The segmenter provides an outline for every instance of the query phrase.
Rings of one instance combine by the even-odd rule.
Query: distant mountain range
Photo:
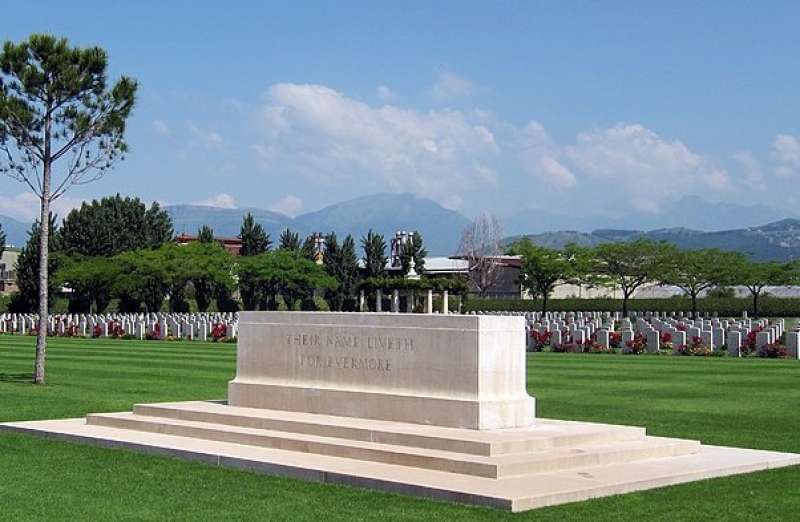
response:
[[[281,232],[288,227],[304,236],[316,232],[327,233],[334,230],[340,238],[352,234],[357,240],[371,229],[385,236],[388,245],[396,230],[420,231],[430,255],[451,255],[456,251],[462,231],[470,221],[463,215],[444,208],[433,201],[408,194],[377,194],[357,198],[325,207],[321,210],[300,215],[294,218],[275,212],[259,209],[225,209],[191,205],[175,205],[166,207],[173,220],[175,232],[195,234],[202,225],[209,225],[219,236],[235,236],[239,233],[243,217],[249,211],[276,242]]]
[[[0,225],[6,235],[6,242],[7,244],[19,247],[23,246],[27,240],[30,223],[25,223],[6,216],[0,215]]]
[[[512,242],[522,237],[528,237],[533,243],[552,248],[561,248],[570,243],[588,246],[593,246],[604,242],[627,241],[642,238],[667,242],[685,249],[715,248],[743,252],[758,260],[771,260],[784,261],[800,257],[800,219],[783,219],[763,226],[709,232],[705,232],[684,228],[665,228],[648,231],[628,230],[600,229],[591,232],[565,231],[523,235],[509,237],[506,241]]]
[[[745,252],[757,259],[783,260],[800,257],[800,219],[789,219],[768,207],[713,203],[692,196],[665,203],[658,214],[634,213],[621,218],[568,216],[530,210],[523,210],[502,221],[510,242],[525,235],[538,244],[559,248],[571,242],[592,246],[605,241],[621,241],[644,237],[656,240],[664,240],[683,248],[714,247]],[[316,232],[335,232],[341,237],[351,233],[357,240],[371,228],[385,236],[387,243],[397,230],[420,230],[430,255],[450,255],[456,252],[462,231],[469,223],[469,219],[459,212],[447,209],[433,201],[408,194],[375,194],[342,202],[292,218],[284,214],[256,208],[229,209],[192,205],[173,205],[165,207],[172,217],[175,233],[195,234],[202,225],[209,225],[218,236],[235,236],[239,233],[243,216],[250,211],[276,242],[282,230],[288,227],[304,236]],[[26,241],[29,224],[0,215],[0,221],[10,243],[20,246]],[[770,224],[754,226],[766,222]]]
[[[800,218],[800,214],[793,215],[781,209],[764,205],[741,205],[733,203],[716,203],[707,201],[697,196],[685,196],[680,198],[663,202],[657,213],[639,211],[622,213],[616,217],[602,216],[583,216],[578,213],[560,213],[547,210],[533,209],[515,209],[502,220],[506,233],[510,235],[533,234],[563,230],[586,232],[602,229],[645,230],[680,228],[708,231],[720,231],[746,228],[778,221],[788,217]]]

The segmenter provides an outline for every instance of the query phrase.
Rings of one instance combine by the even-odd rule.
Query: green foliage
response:
[[[256,223],[251,213],[248,212],[244,218],[239,237],[241,238],[242,244],[240,255],[245,257],[248,256],[258,255],[268,251],[271,246],[271,241],[269,235],[264,230],[261,224]]]
[[[670,255],[665,262],[659,279],[661,283],[678,287],[692,300],[692,312],[695,316],[697,311],[696,302],[699,295],[704,291],[717,286],[735,283],[736,275],[733,268],[746,260],[742,254],[722,251],[717,249],[706,249],[702,250],[677,250]]]
[[[199,229],[197,237],[197,241],[201,243],[213,243],[215,239],[214,238],[214,232],[208,225],[204,225]]]
[[[65,192],[71,185],[89,182],[111,166],[115,160],[127,151],[124,135],[126,121],[134,105],[137,83],[130,78],[122,77],[109,90],[106,78],[107,58],[106,52],[97,47],[83,49],[70,46],[67,40],[44,34],[32,34],[29,39],[18,44],[6,41],[0,59],[0,146],[5,152],[0,169],[19,181],[24,181],[39,195],[43,195],[49,201]],[[51,163],[66,156],[68,168],[62,181],[43,194],[44,184],[37,184],[31,173],[42,167],[47,178]]]
[[[102,257],[87,258],[83,257],[65,257],[63,264],[54,275],[54,280],[60,285],[67,285],[74,293],[73,300],[87,302],[87,309],[79,309],[74,311],[101,313],[105,312],[112,299],[112,288],[120,272],[118,264],[112,258]]]
[[[26,244],[22,249],[16,263],[17,279],[19,291],[15,298],[14,307],[16,312],[33,312],[38,310],[39,298],[39,281],[40,235],[41,231],[40,224],[36,220],[29,231],[29,237]],[[60,238],[54,216],[50,213],[50,234],[48,239],[49,249],[51,254],[48,260],[48,267],[51,274],[59,268],[60,256],[55,253],[60,250]],[[52,278],[48,278],[48,285],[49,293],[54,294],[58,287],[57,282]],[[52,309],[52,303],[48,301],[48,306]]]
[[[78,255],[90,257],[101,256],[110,257],[126,251],[150,248],[157,248],[171,239],[173,232],[171,219],[166,211],[160,208],[157,202],[152,203],[149,209],[137,198],[123,197],[118,194],[84,204],[78,209],[72,210],[63,221],[62,228],[63,248],[70,255]]]
[[[298,233],[294,232],[287,228],[281,234],[279,240],[279,250],[285,250],[299,252],[301,248],[301,245]]]
[[[754,316],[758,316],[760,312],[759,305],[759,299],[762,295],[765,287],[794,284],[798,281],[798,262],[787,263],[750,261],[742,255],[726,269],[731,272],[731,280],[738,284],[745,286],[750,291],[752,298],[752,312]]]
[[[355,310],[355,296],[359,275],[358,261],[355,251],[355,242],[352,236],[348,235],[339,247],[336,234],[332,232],[326,238],[326,249],[324,257],[324,266],[327,273],[337,281],[336,287],[328,290],[326,296],[330,309],[334,311],[340,311],[345,310],[350,311]]]
[[[370,229],[365,237],[361,237],[361,244],[364,255],[364,273],[367,278],[375,278],[385,276],[385,268],[388,261],[386,254],[386,243],[383,236],[374,232]]]
[[[0,313],[3,313],[8,311],[10,302],[11,300],[11,296],[7,295],[0,295]]]
[[[573,276],[578,274],[578,267],[566,251],[560,251],[534,245],[526,237],[510,247],[509,253],[513,255],[520,255],[522,259],[520,278],[520,283],[523,288],[527,289],[531,296],[540,297],[542,304],[542,311],[546,311],[548,298],[556,287],[569,281]]]
[[[158,251],[152,250],[140,250],[123,253],[113,259],[121,271],[113,284],[113,292],[120,299],[119,308],[121,312],[138,312],[143,304],[145,312],[159,312],[170,287],[170,280],[168,272],[162,257]]]
[[[596,284],[608,287],[618,287],[623,294],[623,314],[627,314],[627,306],[628,300],[635,290],[646,283],[658,281],[661,275],[668,265],[669,259],[677,254],[677,249],[670,245],[643,239],[639,239],[629,242],[603,243],[595,247],[591,252],[595,262],[594,266],[590,273],[594,275]]]
[[[0,255],[1,257],[5,249],[6,240],[6,236],[3,230],[2,225],[1,223],[0,226]]]
[[[337,285],[336,280],[327,274],[323,268],[315,263],[303,257],[297,251],[279,250],[263,253],[257,256],[250,256],[239,259],[236,269],[240,280],[245,279],[252,282],[255,286],[268,295],[262,295],[261,303],[266,303],[274,309],[276,308],[277,296],[281,296],[289,310],[294,309],[299,301],[304,307],[313,301],[314,289],[329,290],[334,289]]]
[[[623,311],[623,299],[601,298],[566,298],[549,300],[548,309],[552,311]],[[752,315],[752,300],[747,298],[714,298],[706,297],[697,299],[697,309],[699,314],[718,313],[720,317],[740,317],[744,310]],[[485,299],[473,297],[467,301],[465,311],[540,311],[542,302],[537,299]],[[679,312],[688,313],[691,309],[691,298],[681,297],[642,299],[637,298],[628,300],[628,310],[638,312]],[[765,317],[800,317],[800,298],[781,298],[762,295],[759,308],[761,315]]]
[[[358,285],[358,288],[368,291],[372,291],[379,289],[385,292],[390,292],[395,289],[402,290],[426,290],[430,289],[439,292],[446,290],[455,294],[466,294],[468,287],[466,281],[460,278],[450,277],[440,277],[432,278],[423,276],[419,279],[408,279],[400,277],[376,277],[363,279]]]
[[[308,235],[305,239],[300,249],[300,253],[303,258],[313,261],[315,261],[315,240],[313,235]]]

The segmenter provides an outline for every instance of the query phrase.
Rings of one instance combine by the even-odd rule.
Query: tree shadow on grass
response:
[[[4,373],[0,372],[0,382],[4,382],[24,384],[29,384],[33,382],[33,373]]]

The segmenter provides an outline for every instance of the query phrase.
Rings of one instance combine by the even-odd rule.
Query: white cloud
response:
[[[697,191],[697,189],[726,190],[729,185],[729,177],[725,171],[713,167],[679,140],[667,141],[651,130],[641,125],[618,125],[607,129],[580,133],[576,144],[566,148],[566,156],[574,167],[592,177],[614,183],[613,190],[625,191],[631,199],[631,204],[642,210],[658,211],[661,203],[665,198]]]
[[[441,102],[472,96],[476,91],[476,87],[470,80],[451,72],[443,71],[438,73],[437,77],[432,89],[434,100]]]
[[[293,195],[288,195],[272,205],[269,209],[275,212],[278,212],[293,217],[300,213],[303,207],[303,200]]]
[[[561,163],[560,158],[561,153],[541,123],[535,121],[531,121],[518,131],[518,138],[522,165],[525,171],[552,187],[559,189],[568,189],[574,186],[576,182],[576,177],[568,168]]]
[[[10,197],[0,195],[0,214],[6,215],[21,221],[31,221],[39,219],[41,205],[39,197],[31,192],[25,192]],[[51,203],[51,212],[57,215],[59,219],[63,219],[70,210],[77,208],[83,203],[83,199],[62,196]]]
[[[232,196],[226,193],[221,193],[219,194],[207,199],[193,202],[190,204],[196,205],[213,207],[231,209],[237,208],[235,200]]]
[[[156,131],[163,136],[167,136],[171,135],[171,129],[163,120],[157,119],[153,121],[153,125]]]
[[[214,131],[202,129],[193,123],[191,121],[187,124],[191,134],[199,144],[207,148],[217,148],[222,145],[223,141],[222,137]]]
[[[452,110],[415,111],[391,106],[373,107],[325,86],[289,84],[272,85],[268,94],[268,103],[259,112],[267,141],[253,147],[262,163],[293,169],[299,174],[315,181],[338,182],[343,180],[370,189],[402,191],[453,203],[461,192],[486,182],[486,170],[477,166],[487,167],[499,149],[490,129],[476,121],[472,115]]]
[[[398,97],[396,93],[392,89],[385,85],[379,85],[376,90],[376,95],[378,99],[384,102],[388,102],[395,101]]]
[[[740,151],[732,155],[733,160],[739,164],[743,172],[745,181],[748,188],[755,189],[761,191],[766,190],[765,174],[758,162],[750,152],[744,151]]]
[[[795,174],[800,173],[800,138],[790,134],[780,134],[775,137],[772,148],[772,154],[773,158],[778,164],[775,168],[775,174],[780,177],[787,177]]]

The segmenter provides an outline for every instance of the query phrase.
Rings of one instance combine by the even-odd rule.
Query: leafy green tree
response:
[[[242,246],[240,252],[240,256],[245,257],[259,255],[268,251],[271,245],[269,237],[265,232],[260,224],[256,223],[251,213],[247,213],[243,220],[239,236],[242,242]],[[255,310],[259,303],[264,298],[260,294],[260,290],[259,285],[249,279],[246,273],[239,280],[239,288],[243,304],[245,310]]]
[[[126,121],[134,105],[137,82],[124,76],[109,88],[106,74],[107,56],[102,49],[95,47],[83,49],[70,46],[68,41],[50,35],[34,34],[21,43],[5,42],[0,58],[0,152],[0,171],[27,185],[40,198],[39,293],[39,322],[33,383],[44,384],[49,300],[49,252],[50,238],[49,217],[51,204],[74,185],[86,184],[102,176],[127,150],[124,135]],[[56,174],[54,179],[54,166],[63,165]]]
[[[628,316],[628,300],[638,288],[647,283],[657,282],[668,264],[669,258],[676,255],[676,248],[663,242],[655,242],[644,238],[627,242],[603,243],[594,247],[592,253],[595,260],[595,266],[592,272],[600,285],[621,289],[623,300],[622,316]]]
[[[41,258],[39,254],[41,231],[40,223],[36,220],[31,227],[26,245],[22,248],[16,263],[17,281],[19,292],[16,301],[21,311],[30,313],[40,309],[40,269],[39,265]],[[50,214],[49,219],[49,228],[52,232],[48,239],[48,247],[54,254],[47,257],[48,273],[53,273],[58,269],[60,257],[54,253],[60,249],[60,239],[54,215]],[[52,278],[48,277],[47,282],[49,286],[48,295],[55,293],[58,287],[57,282]],[[48,300],[49,306],[53,305]]]
[[[105,257],[81,258],[75,258],[65,257],[63,263],[55,274],[55,280],[58,284],[67,286],[71,289],[76,297],[87,302],[88,306],[88,312],[99,313],[104,313],[112,298],[112,289],[114,282],[120,273],[119,268],[114,259]]]
[[[83,203],[80,208],[71,210],[62,223],[61,231],[64,250],[70,255],[78,255],[90,257],[101,256],[111,257],[126,251],[158,247],[171,240],[173,233],[172,221],[168,213],[155,202],[148,208],[137,198],[124,197],[117,195],[94,200],[90,203]]]
[[[325,290],[334,289],[337,285],[336,280],[327,273],[323,267],[293,251],[280,249],[275,251],[240,259],[237,268],[239,277],[251,280],[261,287],[270,289],[276,294],[282,297],[288,309],[293,310],[299,300],[309,299],[316,289]],[[269,302],[275,302],[274,298]]]
[[[207,311],[213,299],[231,291],[234,284],[232,273],[233,269],[233,257],[217,242],[207,243],[195,242],[188,245],[177,247],[177,255],[174,259],[175,265],[171,271],[176,277],[176,285],[189,283],[193,287],[198,309],[202,312]]]
[[[162,253],[156,250],[137,250],[123,253],[115,257],[114,261],[119,269],[119,273],[114,282],[112,289],[113,293],[120,299],[120,312],[139,312],[143,304],[145,312],[156,312],[160,310],[170,288],[171,279]]]
[[[301,248],[301,244],[298,233],[294,232],[287,228],[281,234],[279,240],[279,250],[285,250],[299,252]]]
[[[764,262],[752,261],[741,255],[730,267],[731,281],[746,287],[752,296],[752,315],[757,318],[759,314],[759,300],[766,287],[786,285],[797,283],[797,265],[793,263],[781,263],[773,261]]]
[[[209,244],[210,243],[214,243],[215,239],[213,230],[207,225],[203,225],[198,231],[197,242]]]
[[[697,318],[697,299],[701,293],[721,285],[731,284],[733,282],[734,268],[744,261],[744,256],[738,253],[723,251],[716,249],[705,249],[701,250],[680,250],[675,252],[667,259],[659,279],[661,283],[678,287],[692,300],[692,316]]]
[[[549,296],[557,286],[569,282],[577,270],[569,253],[535,245],[529,239],[525,238],[511,246],[508,253],[521,256],[522,262],[520,277],[520,283],[522,287],[528,290],[531,295],[542,299],[542,312],[546,312]]]
[[[402,266],[404,274],[408,274],[410,270],[410,261],[413,259],[416,274],[424,274],[425,260],[428,254],[424,246],[422,236],[418,231],[414,231],[410,236],[406,243],[402,245],[400,256]]]

